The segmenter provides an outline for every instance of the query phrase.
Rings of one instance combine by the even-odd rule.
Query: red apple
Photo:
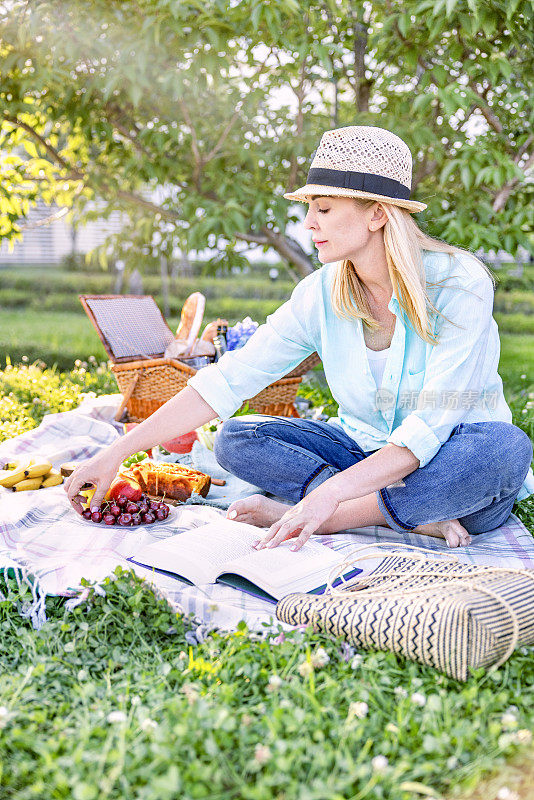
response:
[[[105,497],[106,500],[112,500],[116,501],[121,495],[131,501],[136,502],[141,498],[142,492],[141,486],[133,478],[121,475],[116,477],[112,483]]]

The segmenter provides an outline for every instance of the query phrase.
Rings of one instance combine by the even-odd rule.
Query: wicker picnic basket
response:
[[[151,296],[120,295],[80,295],[80,300],[98,334],[111,361],[111,367],[124,398],[117,415],[119,419],[126,409],[130,421],[134,422],[144,420],[187,385],[187,380],[198,371],[182,361],[163,358],[163,352],[174,336],[154,300]],[[251,410],[262,414],[286,416],[298,416],[294,403],[303,375],[320,361],[318,354],[314,352],[285,377],[268,386],[246,402]]]

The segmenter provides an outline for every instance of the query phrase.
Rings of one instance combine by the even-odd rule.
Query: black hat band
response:
[[[307,184],[312,184],[363,191],[374,194],[397,199],[410,200],[410,189],[396,180],[375,174],[323,168],[311,168],[307,177]]]

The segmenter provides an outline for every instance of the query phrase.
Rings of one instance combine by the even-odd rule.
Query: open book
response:
[[[342,555],[311,539],[298,551],[288,549],[295,540],[289,540],[274,548],[259,550],[254,549],[253,544],[265,534],[265,530],[251,525],[221,518],[218,522],[210,523],[142,547],[129,560],[135,564],[173,575],[196,585],[221,582],[273,602],[293,592],[321,593],[325,591],[329,574],[342,560]],[[361,569],[353,569],[342,577],[347,579],[360,573]]]

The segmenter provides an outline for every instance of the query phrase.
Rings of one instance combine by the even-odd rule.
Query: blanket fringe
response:
[[[28,587],[32,594],[32,602],[18,603],[18,609],[20,616],[24,619],[30,619],[33,629],[38,630],[47,622],[46,611],[46,601],[47,593],[43,590],[40,582],[38,576],[31,572],[26,565],[16,562],[6,553],[1,554],[6,556],[12,562],[11,566],[2,567],[3,578],[7,585],[10,578],[14,578],[17,584],[18,591],[21,591],[23,587]],[[0,598],[5,601],[8,598],[0,591]]]

